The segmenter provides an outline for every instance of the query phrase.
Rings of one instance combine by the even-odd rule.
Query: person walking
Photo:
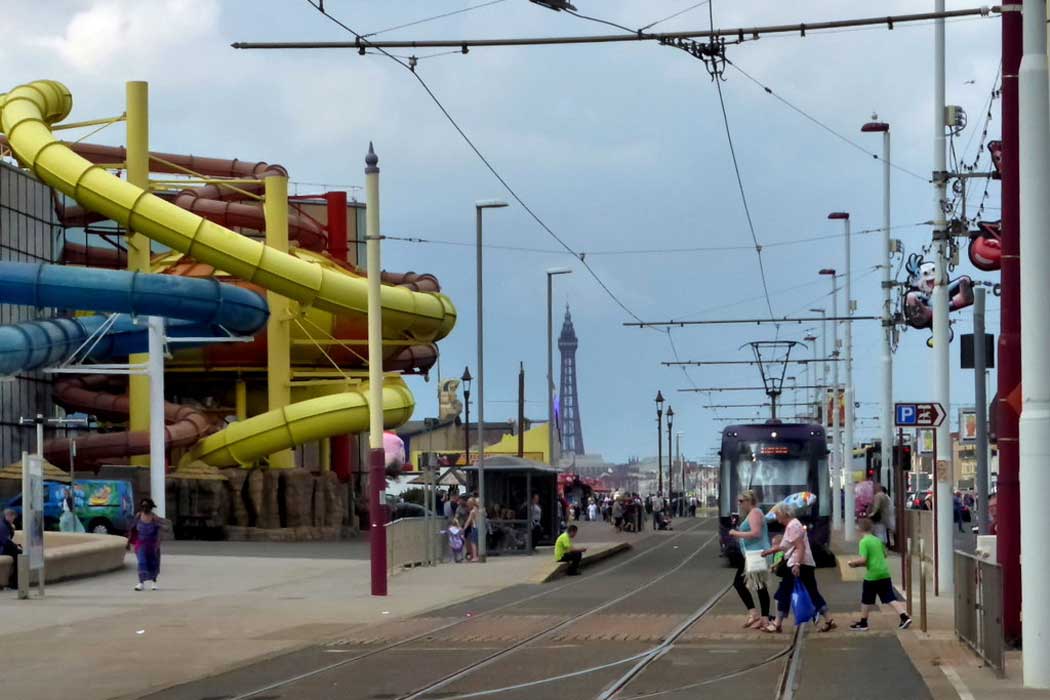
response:
[[[574,546],[574,539],[578,531],[577,525],[573,524],[556,539],[554,557],[556,562],[567,562],[569,566],[567,571],[567,575],[571,576],[580,575],[579,571],[583,553],[586,552],[586,548],[578,548]]]
[[[468,510],[464,524],[464,529],[467,541],[468,553],[467,557],[470,562],[474,563],[478,563],[478,529],[477,525],[480,517],[480,511],[476,498],[472,497],[467,500],[467,508]]]
[[[871,521],[874,529],[873,534],[883,542],[889,544],[887,529],[889,519],[892,508],[892,504],[881,483],[876,482],[874,485],[874,496],[865,517]]]
[[[9,556],[12,560],[12,564],[7,585],[11,589],[18,589],[18,558],[22,552],[22,548],[14,542],[16,511],[7,507],[3,512],[3,517],[0,521],[0,556]]]
[[[621,498],[616,498],[612,504],[611,512],[613,524],[617,532],[622,532],[624,520],[624,510],[623,503]]]
[[[651,506],[653,518],[653,527],[654,531],[663,529],[662,524],[663,498],[659,495],[657,495],[652,498]]]
[[[597,503],[592,498],[588,505],[587,510],[588,516],[588,521],[597,521],[599,517],[599,509]]]
[[[532,546],[534,550],[543,536],[542,517],[542,507],[540,503],[540,494],[533,494],[529,510]]]
[[[897,598],[886,559],[884,542],[873,534],[873,524],[869,518],[861,518],[857,524],[858,531],[862,534],[859,544],[859,557],[846,562],[852,568],[866,567],[866,572],[862,586],[861,603],[861,619],[850,625],[849,629],[855,631],[867,631],[869,627],[868,622],[869,612],[874,608],[876,597],[883,603],[891,606],[899,615],[898,629],[908,629],[913,619],[907,614],[905,605]]]
[[[145,584],[149,582],[150,590],[157,590],[157,579],[159,574],[161,557],[160,546],[161,518],[153,512],[156,507],[155,503],[149,498],[144,498],[140,503],[139,511],[136,515],[130,528],[127,547],[134,547],[137,559],[139,581],[134,587],[134,591],[142,591]]]
[[[754,570],[748,571],[748,552],[761,553],[771,548],[766,520],[753,491],[748,490],[739,494],[738,501],[740,523],[738,528],[730,530],[728,534],[738,540],[740,550],[730,553],[730,564],[736,567],[733,586],[747,610],[748,615],[743,626],[747,628],[758,628],[771,622],[768,584],[769,558],[760,563],[752,564]],[[761,612],[756,608],[752,591],[757,594]],[[755,560],[755,554],[750,559]]]
[[[817,632],[828,632],[838,627],[829,615],[828,605],[818,589],[815,573],[816,568],[806,528],[796,516],[793,508],[782,503],[773,507],[772,511],[780,524],[784,526],[784,531],[780,545],[762,552],[763,556],[770,556],[779,550],[785,552],[784,575],[776,596],[778,603],[775,621],[765,626],[764,632],[777,633],[782,631],[782,622],[790,608],[791,595],[796,580],[800,581],[806,589],[822,621]]]

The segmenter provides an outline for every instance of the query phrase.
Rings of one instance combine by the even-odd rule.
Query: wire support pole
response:
[[[233,42],[231,48],[245,50],[288,50],[356,49],[362,56],[368,49],[433,48],[459,49],[464,54],[473,48],[612,43],[651,41],[665,43],[678,39],[714,39],[731,38],[738,41],[755,40],[764,35],[781,34],[798,34],[801,38],[812,32],[860,27],[885,26],[890,29],[899,24],[980,16],[987,17],[999,11],[999,7],[982,6],[955,10],[836,20],[760,26],[689,30],[676,32],[638,32],[607,35],[429,40],[399,40],[373,41],[363,37],[350,41],[306,42]]]

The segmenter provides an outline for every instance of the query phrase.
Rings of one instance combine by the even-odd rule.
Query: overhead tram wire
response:
[[[881,156],[869,150],[855,140],[841,133],[786,99],[767,85],[760,81],[731,60],[726,57],[725,62],[768,94],[803,117],[847,144],[876,160],[882,161]],[[924,182],[930,182],[930,178],[903,167],[891,161],[889,166]]]
[[[775,315],[772,306],[765,267],[762,255],[762,245],[759,243],[742,178],[733,140],[724,99],[721,87],[721,77],[717,73],[712,76],[717,88],[722,116],[735,174],[747,223],[758,261],[758,265],[767,308],[771,318]],[[607,20],[581,14],[573,10],[566,10],[566,12],[578,18],[611,26],[629,33],[634,32],[640,37],[646,36],[641,29],[635,30],[620,24]],[[709,17],[711,32],[714,33],[713,2],[708,2]]]
[[[364,38],[372,37],[381,34],[400,29],[406,28],[468,12],[504,2],[507,0],[489,0],[489,1],[448,12],[394,26],[361,35]]]
[[[651,28],[656,25],[675,18],[709,3],[712,0],[703,0],[702,2],[698,2],[668,16],[650,23],[640,28],[639,31],[644,31]]]
[[[633,319],[640,322],[641,318],[625,304],[593,269],[583,255],[579,254],[549,227],[516,192],[474,143],[443,104],[423,78],[407,63],[391,54],[384,48],[371,41],[335,17],[325,11],[322,0],[305,0],[308,4],[328,19],[355,37],[357,44],[363,48],[372,48],[409,71],[422,87],[444,116],[479,159],[496,179],[500,182],[513,199],[525,210],[533,220],[568,252],[574,255],[611,300]]]

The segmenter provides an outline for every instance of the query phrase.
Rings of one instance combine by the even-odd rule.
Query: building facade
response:
[[[50,189],[23,171],[0,161],[0,260],[24,262],[53,262],[61,241],[62,230],[55,218]],[[31,417],[39,413],[50,416],[53,412],[50,376],[39,372],[23,372],[10,377],[0,377],[0,466],[20,460],[21,452],[36,450],[33,426],[24,427],[18,424],[21,417]],[[3,303],[0,307],[0,326],[51,317],[54,312]]]

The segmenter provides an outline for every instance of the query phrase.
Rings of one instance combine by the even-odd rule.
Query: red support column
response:
[[[385,451],[381,448],[369,450],[369,499],[371,579],[371,594],[375,596],[387,596],[387,558],[386,529],[387,520],[386,509],[382,502],[382,494],[385,489]]]
[[[348,260],[347,209],[347,193],[341,191],[325,192],[327,206],[328,251],[333,257],[344,262]]]
[[[1022,16],[1018,5],[1016,9],[1002,12],[1002,185],[1002,218],[1001,323],[999,343],[997,441],[999,464],[997,495],[997,557],[1003,572],[1003,631],[1007,642],[1016,643],[1021,639],[1021,621],[1019,462],[1018,427],[1019,413],[1010,400],[1021,381],[1019,221],[1019,149],[1018,74],[1022,53]],[[1019,399],[1013,403],[1019,408]]]

